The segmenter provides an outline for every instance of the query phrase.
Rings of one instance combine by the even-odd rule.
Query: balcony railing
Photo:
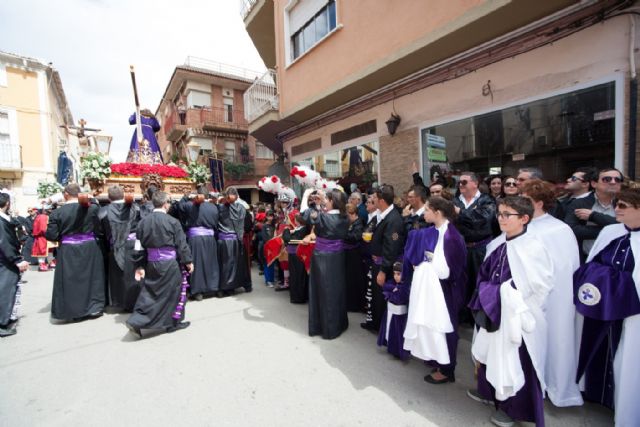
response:
[[[268,111],[273,110],[278,110],[279,100],[276,83],[276,71],[270,69],[258,79],[249,87],[244,94],[245,117],[249,123],[253,121]]]
[[[259,0],[240,0],[240,13],[243,20],[247,17],[255,5],[258,1]]]
[[[21,146],[17,144],[7,143],[0,143],[0,169],[20,170],[22,168],[21,155]]]
[[[224,108],[204,108],[200,109],[190,109],[190,112],[194,110],[199,111],[200,122],[204,128],[208,125],[217,126],[230,127],[238,129],[247,128],[247,121],[242,110],[235,109],[231,110],[228,110]],[[190,116],[188,111],[187,117]]]
[[[215,73],[238,77],[248,80],[254,80],[258,78],[262,75],[263,71],[255,71],[227,64],[220,63],[209,59],[192,56],[187,56],[184,65],[208,70],[215,72]]]

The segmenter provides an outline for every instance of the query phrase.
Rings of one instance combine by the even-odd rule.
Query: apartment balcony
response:
[[[12,176],[16,177],[22,174],[22,169],[21,146],[17,144],[9,143],[0,143],[0,173],[4,174],[8,172]]]
[[[194,128],[207,130],[246,133],[248,126],[244,111],[237,109],[229,110],[224,108],[210,107],[208,108],[189,108],[186,113],[184,124],[182,124],[179,115],[176,111],[165,117],[163,126],[167,140],[174,142],[178,140],[188,128]]]
[[[276,49],[275,34],[274,11],[274,0],[240,0],[241,12],[241,16],[245,24],[246,29],[263,61],[268,68],[273,68],[276,64]]]

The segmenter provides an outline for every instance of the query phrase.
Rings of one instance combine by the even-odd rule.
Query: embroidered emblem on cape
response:
[[[393,236],[391,236],[393,241],[397,241],[399,238],[399,236],[397,232],[395,232],[391,235]]]
[[[583,304],[589,306],[593,306],[599,303],[601,299],[601,294],[598,288],[594,285],[590,283],[585,283],[579,287],[578,292],[578,300]]]

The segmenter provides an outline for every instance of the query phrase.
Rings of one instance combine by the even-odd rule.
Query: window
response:
[[[188,108],[207,108],[211,107],[211,97],[210,93],[203,92],[192,90],[187,94],[187,104]]]
[[[235,160],[236,146],[235,141],[227,140],[225,142],[225,160],[231,162],[235,162]]]
[[[234,121],[233,118],[233,98],[231,97],[226,96],[223,98],[224,108],[224,121],[227,122],[231,123]]]
[[[0,86],[1,86],[8,87],[7,78],[6,66],[1,64],[0,65]]]
[[[9,118],[8,113],[4,112],[0,112],[0,144],[8,144],[11,142],[9,122]]]
[[[274,155],[272,151],[264,145],[262,143],[256,142],[256,158],[259,159],[273,159]]]
[[[611,82],[475,116],[422,129],[421,138],[425,178],[431,177],[435,172],[446,175],[457,170],[471,170],[484,176],[493,170],[498,170],[507,175],[515,175],[520,168],[539,167],[547,180],[562,182],[577,168],[582,166],[613,167],[615,162],[615,119],[616,113],[615,82]]]
[[[208,156],[212,153],[213,147],[212,141],[210,138],[194,137],[191,140],[199,145],[200,145],[200,149],[199,154],[201,156]]]
[[[300,26],[298,22],[301,18],[299,16],[307,11],[303,8],[301,13],[296,14],[296,9],[292,10],[289,15],[291,28],[293,33],[291,37],[291,53],[293,61],[305,52],[312,48],[315,44],[336,28],[336,13],[335,0],[330,0],[310,19]]]

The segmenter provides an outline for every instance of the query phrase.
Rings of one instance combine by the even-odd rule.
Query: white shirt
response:
[[[2,217],[3,218],[9,222],[11,222],[11,220],[10,216],[5,213],[6,212],[0,211],[0,217]]]
[[[379,217],[378,216],[380,212],[381,211],[377,210],[371,213],[368,213],[368,217],[367,224],[375,217]]]
[[[379,223],[394,209],[394,205],[392,203],[384,212],[381,212],[380,214],[379,209],[377,214],[378,222]]]
[[[460,202],[461,200],[466,210],[470,205],[472,205],[481,195],[481,193],[478,189],[477,192],[469,203],[467,203],[466,199],[461,193],[459,196]]]
[[[422,216],[424,212],[425,208],[425,205],[424,205],[413,214],[416,215]]]
[[[162,208],[156,208],[152,211],[154,212],[158,212],[165,213],[167,212]]]
[[[326,212],[328,214],[338,214],[341,212],[337,209],[333,209]]]

